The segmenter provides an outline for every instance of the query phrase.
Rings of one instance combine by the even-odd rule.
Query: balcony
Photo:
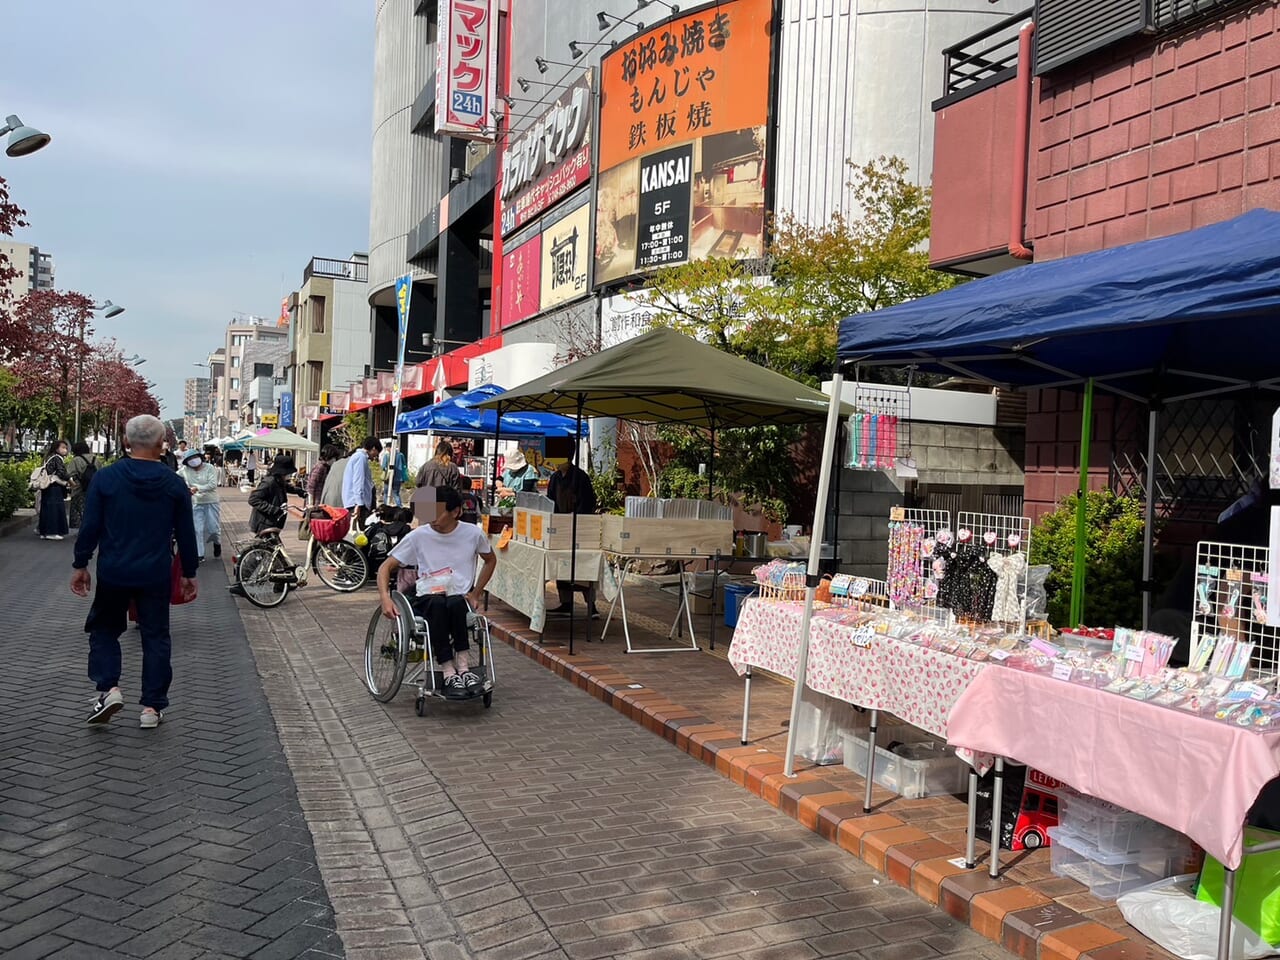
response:
[[[944,50],[944,89],[941,98],[933,103],[934,111],[1008,80],[1016,74],[1017,66],[1019,32],[1022,26],[1032,18],[1033,8],[1028,8]]]
[[[344,260],[324,258],[312,258],[304,270],[303,277],[304,283],[314,277],[349,280],[359,282],[368,282],[368,265],[366,261],[358,260]]]

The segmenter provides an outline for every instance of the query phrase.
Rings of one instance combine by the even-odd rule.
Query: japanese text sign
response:
[[[540,309],[541,243],[543,235],[535,234],[532,238],[504,254],[502,268],[503,284],[502,293],[501,326],[505,328],[535,315]]]
[[[590,222],[590,206],[584,205],[549,227],[544,227],[542,237],[541,306],[543,310],[588,294],[588,270]]]
[[[495,127],[491,114],[496,101],[498,12],[496,0],[439,0],[439,38],[437,48],[437,78],[435,120],[435,132],[468,139],[492,141]]]

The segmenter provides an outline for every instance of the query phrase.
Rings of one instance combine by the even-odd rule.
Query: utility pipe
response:
[[[1035,30],[1035,22],[1029,22],[1022,27],[1019,34],[1018,71],[1018,102],[1014,136],[1014,156],[1008,245],[1010,257],[1029,261],[1033,259],[1033,250],[1025,244],[1025,225],[1029,176],[1029,142],[1033,81],[1033,41]]]

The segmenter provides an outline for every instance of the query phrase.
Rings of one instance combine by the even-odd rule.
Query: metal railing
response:
[[[366,261],[322,258],[312,258],[304,270],[303,279],[304,283],[313,277],[320,277],[351,280],[361,282],[368,282],[368,265]]]
[[[1252,0],[1151,0],[1151,23],[1158,31],[1181,26],[1190,22],[1207,18],[1233,6],[1242,6]]]
[[[935,109],[944,102],[953,102],[1011,78],[1016,74],[1017,68],[1019,32],[1023,24],[1032,18],[1034,8],[1027,8],[943,50],[945,63],[943,99],[935,104]]]

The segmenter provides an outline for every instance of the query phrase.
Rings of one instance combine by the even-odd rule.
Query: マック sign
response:
[[[498,0],[439,0],[438,14],[439,36],[437,47],[437,81],[434,132],[468,139],[493,141],[495,132],[492,112],[495,108],[496,94],[498,34]]]

